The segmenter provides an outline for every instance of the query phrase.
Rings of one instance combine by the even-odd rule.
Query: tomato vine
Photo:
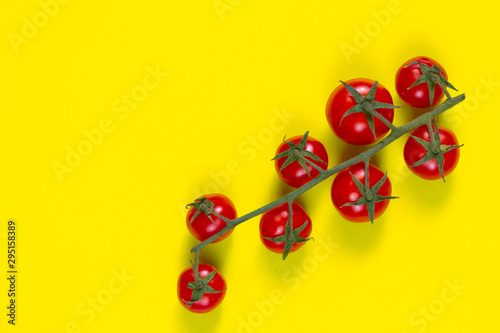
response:
[[[202,241],[190,250],[195,256],[191,269],[193,273],[189,273],[194,281],[189,282],[189,288],[193,289],[191,300],[182,299],[183,305],[188,309],[203,297],[204,293],[219,293],[217,304],[219,304],[225,290],[216,290],[208,286],[212,276],[219,273],[213,268],[209,276],[204,278],[199,275],[199,255],[201,250],[210,244],[226,237],[238,225],[262,214],[264,219],[271,212],[281,212],[280,220],[286,215],[287,222],[279,235],[263,237],[263,242],[267,242],[266,247],[273,246],[273,252],[283,253],[283,261],[291,251],[293,251],[305,243],[310,232],[310,220],[294,228],[293,210],[300,208],[294,202],[298,197],[315,186],[341,171],[349,172],[362,196],[357,201],[337,206],[337,210],[347,206],[366,205],[368,218],[373,224],[375,206],[386,200],[396,198],[387,193],[377,193],[387,180],[387,173],[378,170],[377,181],[368,181],[369,170],[375,169],[368,163],[373,155],[404,135],[409,134],[425,125],[432,134],[431,122],[439,115],[453,107],[465,99],[465,93],[452,98],[446,89],[452,85],[440,78],[438,84],[444,91],[447,99],[436,107],[404,125],[398,127],[393,124],[382,116],[374,109],[379,108],[397,108],[390,104],[377,102],[374,98],[378,82],[374,81],[371,91],[364,96],[355,92],[354,88],[343,82],[344,87],[356,98],[356,104],[347,113],[363,113],[370,122],[371,118],[370,133],[375,140],[380,134],[375,132],[373,122],[374,116],[387,126],[388,135],[360,154],[331,168],[327,169],[324,160],[304,149],[308,135],[308,131],[301,137],[297,137],[283,143],[289,146],[289,151],[279,150],[278,154],[275,159],[284,158],[277,170],[281,170],[292,163],[296,163],[306,171],[310,179],[299,187],[278,199],[239,217],[229,218],[215,209],[206,197],[198,198],[190,207],[188,223],[188,228],[198,216],[204,219],[205,226],[215,222],[211,215],[218,221],[217,232],[204,236]],[[422,158],[420,164],[428,161],[433,158],[439,164],[444,153],[460,147],[454,144],[449,146],[441,145],[436,125],[434,138],[428,143],[417,137],[413,136],[428,152],[426,159]],[[347,169],[363,162],[364,166],[355,166],[365,172],[360,181]],[[305,227],[309,227],[307,233],[302,233]],[[428,71],[424,67],[424,74],[429,75]],[[314,171],[314,175],[308,174],[310,170]],[[439,72],[439,67],[431,69]],[[317,163],[325,165],[323,169]],[[427,84],[435,84],[430,80]],[[358,217],[357,221],[365,220]],[[440,170],[444,179],[441,165]],[[435,94],[432,90],[431,97]]]

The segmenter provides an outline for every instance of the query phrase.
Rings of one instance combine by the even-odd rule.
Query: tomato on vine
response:
[[[389,199],[393,199],[397,197],[391,196],[392,188],[390,181],[382,171],[373,165],[369,164],[367,168],[365,163],[361,162],[339,172],[333,182],[331,189],[331,196],[333,204],[342,217],[351,222],[371,222],[382,215],[389,205]]]
[[[283,259],[285,259],[289,252],[294,252],[304,245],[311,233],[312,229],[311,219],[303,207],[296,203],[292,203],[291,210],[293,231],[290,239],[290,229],[289,224],[290,208],[288,203],[284,203],[262,214],[259,227],[261,240],[265,247],[274,253],[283,253]]]
[[[188,310],[195,313],[205,313],[213,310],[223,301],[227,288],[225,279],[212,265],[202,264],[198,266],[199,277],[196,277],[194,266],[186,269],[179,275],[177,287],[177,293],[180,303]]]
[[[328,154],[323,144],[315,138],[309,136],[307,131],[304,135],[292,137],[288,141],[284,141],[279,145],[274,158],[276,171],[280,179],[290,186],[297,188],[300,187],[312,179],[319,175],[320,171],[328,169]]]
[[[188,229],[193,236],[200,241],[204,241],[224,228],[227,224],[220,216],[230,220],[237,218],[237,214],[235,206],[227,196],[217,193],[212,194],[208,194],[195,200],[195,202],[187,205],[189,209],[186,216],[186,224]],[[231,229],[213,242],[218,242],[228,237],[234,229]]]
[[[411,106],[417,108],[427,108],[435,105],[439,103],[445,94],[450,98],[446,88],[450,88],[456,90],[448,81],[448,76],[444,68],[436,61],[428,57],[418,56],[406,61],[398,70],[396,74],[396,90],[401,99]]]
[[[394,115],[393,109],[398,107],[392,104],[393,102],[391,95],[388,90],[376,81],[362,78],[358,78],[343,82],[332,92],[328,100],[326,108],[326,117],[333,132],[344,142],[355,145],[367,145],[375,142],[387,134],[391,127]]]
[[[435,125],[433,129],[431,125],[425,125],[413,130],[404,147],[404,155],[405,163],[413,173],[422,178],[428,180],[435,180],[449,175],[457,166],[460,154],[458,141],[454,133],[450,129]]]

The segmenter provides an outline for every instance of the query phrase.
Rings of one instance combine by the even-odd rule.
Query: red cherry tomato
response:
[[[427,151],[424,147],[413,138],[409,137],[404,147],[404,158],[407,165],[409,167],[419,161],[426,155]],[[436,159],[432,159],[420,165],[410,168],[412,172],[423,179],[434,180],[442,178],[438,166]],[[458,163],[460,154],[459,149],[453,149],[443,154],[444,159],[443,166],[443,176],[449,175],[456,167]],[[441,145],[452,146],[458,146],[458,141],[454,133],[450,130],[444,127],[438,126],[438,129]],[[412,132],[413,136],[420,138],[428,142],[432,141],[431,140],[429,133],[428,127],[425,125],[418,128]]]
[[[341,83],[332,93],[328,100],[326,108],[326,117],[331,128],[338,137],[344,142],[355,145],[365,145],[373,143],[388,133],[389,129],[384,123],[377,118],[374,119],[374,125],[377,138],[376,140],[369,126],[366,116],[362,113],[354,113],[347,116],[341,121],[342,118],[349,109],[357,104],[353,97]],[[360,93],[365,96],[372,87],[375,81],[369,79],[359,78],[347,81],[346,83],[352,86]],[[375,101],[385,103],[392,104],[393,100],[388,90],[379,83],[375,92]],[[394,115],[393,109],[387,108],[381,108],[375,110],[385,118],[392,123]]]
[[[342,217],[351,222],[369,222],[369,216],[366,204],[353,206],[342,206],[347,203],[355,203],[362,195],[351,176],[350,172],[363,184],[365,184],[365,166],[362,161],[338,173],[332,184],[331,191],[331,196],[333,204]],[[373,165],[369,165],[369,184],[370,188],[383,178],[384,174],[382,171]],[[380,217],[387,208],[389,204],[389,200],[375,202],[374,219]],[[376,193],[383,196],[390,196],[392,191],[392,186],[388,177]]]
[[[218,232],[226,226],[226,222],[211,213],[212,220],[203,212],[199,212],[192,222],[190,222],[194,215],[196,214],[197,210],[194,206],[191,206],[188,211],[186,217],[186,224],[188,229],[193,236],[200,241],[204,241]],[[212,194],[204,195],[204,197],[214,204],[214,211],[223,216],[229,219],[233,219],[237,218],[237,215],[235,207],[229,198],[225,195],[216,193],[217,194]],[[231,229],[212,243],[218,242],[228,237],[234,229]]]
[[[214,276],[207,285],[217,291],[222,291],[215,293],[204,293],[201,299],[191,304],[190,306],[186,303],[192,300],[193,289],[188,288],[188,284],[195,281],[195,275],[192,267],[189,267],[181,273],[178,280],[177,291],[178,299],[183,306],[190,311],[196,313],[205,313],[213,310],[221,303],[225,296],[226,282],[223,276],[217,271]],[[202,279],[216,269],[213,266],[205,264],[200,264],[198,270]]]
[[[262,214],[260,222],[260,237],[263,244],[271,251],[277,253],[284,253],[285,242],[276,242],[265,238],[275,238],[285,235],[285,226],[289,218],[288,204],[285,203],[270,210]],[[303,230],[297,235],[307,240],[312,230],[311,220],[307,213],[299,204],[293,203],[292,206],[292,211],[293,219],[292,221],[294,230],[300,228],[303,224],[307,222],[307,224]],[[302,247],[304,243],[294,243],[290,251],[293,252]]]
[[[296,161],[293,162],[280,171],[281,168],[287,159],[287,157],[282,157],[275,160],[275,169],[280,179],[290,186],[297,188],[300,187],[312,179],[319,175],[319,171],[307,163],[307,167],[309,171],[310,177],[309,176],[304,168]],[[315,160],[309,157],[305,157],[305,159],[312,162],[325,170],[328,168],[328,155],[324,146],[321,142],[310,136],[308,136],[304,150],[311,152],[321,159],[324,163]],[[277,155],[289,149],[289,146],[284,142],[282,142],[277,149],[276,154]],[[303,136],[296,136],[286,140],[292,142],[297,145],[302,140]]]
[[[441,73],[443,77],[447,79],[448,76],[444,68],[436,61],[428,57],[418,56],[406,61],[398,70],[396,74],[396,90],[401,99],[411,106],[417,108],[430,108],[430,99],[428,87],[428,84],[424,82],[410,89],[407,89],[423,74],[418,64],[413,64],[407,67],[411,62],[416,61],[420,62],[430,67],[434,65],[441,68]],[[435,105],[440,102],[444,95],[443,90],[435,83],[435,91],[432,105]]]

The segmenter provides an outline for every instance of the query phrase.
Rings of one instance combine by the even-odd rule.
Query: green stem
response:
[[[201,249],[202,249],[220,237],[228,231],[234,228],[240,224],[284,203],[293,202],[297,197],[330,177],[338,172],[347,168],[361,161],[367,161],[376,153],[405,134],[427,123],[440,114],[461,102],[465,99],[465,93],[449,99],[448,99],[434,109],[426,113],[404,125],[394,128],[389,135],[365,151],[354,157],[320,173],[317,177],[312,179],[301,187],[272,202],[244,215],[232,220],[228,220],[226,227],[204,241],[195,246],[190,250],[197,256]]]
[[[377,111],[373,107],[369,102],[365,101],[363,104],[363,107],[368,109],[373,115],[381,121],[388,127],[393,131],[397,129],[397,127],[387,119],[383,116]]]
[[[313,162],[309,160],[304,158],[305,163],[310,165],[315,169],[321,173],[325,171],[325,169],[323,169],[319,166]]]
[[[373,199],[369,184],[369,158],[368,158],[364,160],[365,168],[365,184],[366,200],[369,201]]]
[[[199,251],[195,253],[195,263],[193,269],[195,277],[195,283],[198,287],[201,282],[202,279],[201,278],[198,267],[199,267]]]
[[[293,233],[293,219],[292,208],[293,200],[289,200],[288,203],[288,209],[289,215],[288,220],[289,228],[289,232],[287,236],[289,241],[293,241],[294,240]]]
[[[221,219],[225,222],[227,223],[231,222],[231,220],[220,214],[214,211],[211,211],[211,215],[212,214]]]
[[[429,133],[431,145],[431,149],[434,154],[437,154],[439,151],[439,146],[435,139],[435,132],[432,123],[432,119],[430,119],[427,121],[427,125]]]

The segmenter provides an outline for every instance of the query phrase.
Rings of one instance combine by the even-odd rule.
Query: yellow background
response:
[[[71,1],[47,7],[50,17],[36,0],[18,2],[4,1],[0,7],[0,116],[1,162],[0,234],[2,271],[6,271],[6,235],[9,218],[18,224],[17,326],[7,325],[7,280],[0,283],[2,332],[274,332],[287,330],[329,332],[498,332],[499,269],[497,190],[498,116],[500,69],[498,62],[498,4],[494,2],[409,1],[310,2],[249,0],[159,1]],[[225,242],[204,249],[201,259],[218,267],[229,285],[224,303],[207,315],[193,315],[180,306],[176,294],[177,275],[189,265],[189,249],[197,243],[185,227],[183,206],[205,189],[215,189],[231,197],[241,215],[270,202],[290,190],[281,184],[270,161],[281,138],[306,132],[325,143],[332,166],[363,150],[350,147],[334,137],[324,117],[325,100],[340,81],[362,76],[377,80],[391,91],[396,105],[404,105],[393,89],[396,70],[405,60],[417,55],[428,55],[444,65],[451,81],[468,100],[441,117],[441,124],[454,130],[463,146],[458,167],[444,182],[426,182],[409,173],[402,160],[403,138],[376,155],[375,161],[393,179],[393,194],[400,197],[374,225],[348,223],[337,214],[329,199],[330,179],[299,199],[311,215],[315,240],[282,262],[280,256],[265,250],[258,238],[258,217],[240,226]],[[69,149],[79,148],[89,153],[58,178],[53,163],[65,163]],[[399,126],[419,114],[407,106],[396,111],[395,123]],[[94,137],[96,144],[87,147],[85,134],[102,126],[108,131]],[[143,100],[126,108],[121,99],[133,92]],[[155,70],[163,73],[154,82],[148,74]]]

